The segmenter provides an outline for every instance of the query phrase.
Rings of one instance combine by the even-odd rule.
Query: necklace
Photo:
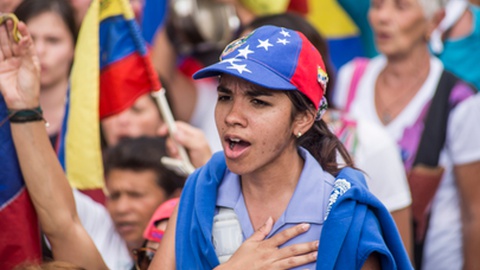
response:
[[[421,87],[426,79],[426,77],[421,74],[416,78],[411,83],[407,85],[403,85],[399,87],[393,87],[387,83],[385,79],[384,70],[379,76],[376,83],[375,88],[375,95],[374,95],[376,111],[381,121],[384,125],[388,125],[407,105],[410,101],[415,95]],[[399,93],[394,96],[390,96],[394,92]],[[421,72],[428,76],[428,73]],[[385,100],[387,95],[387,101]]]

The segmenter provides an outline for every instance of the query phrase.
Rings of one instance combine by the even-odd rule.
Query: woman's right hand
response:
[[[285,230],[265,240],[265,238],[270,232],[273,226],[273,219],[269,218],[266,223],[241,245],[228,261],[215,268],[215,270],[232,269],[288,269],[316,261],[318,248],[318,241],[296,244],[280,248],[278,247],[293,238],[309,230],[309,224],[300,224]]]
[[[14,110],[35,108],[39,106],[40,78],[40,63],[36,53],[33,41],[27,29],[26,25],[22,22],[18,22],[18,30],[22,36],[17,44],[13,38],[13,24],[12,20],[8,20],[5,25],[0,25],[0,90],[4,98],[8,108]]]

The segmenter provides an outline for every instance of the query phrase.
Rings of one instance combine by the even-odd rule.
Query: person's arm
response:
[[[382,269],[380,264],[380,260],[378,254],[376,253],[374,253],[369,256],[364,264],[361,269],[364,270],[378,270]]]
[[[278,247],[291,239],[308,230],[309,226],[305,224],[300,224],[275,235],[269,239],[265,239],[273,227],[273,219],[269,218],[264,225],[243,243],[227,262],[216,267],[215,270],[258,269],[288,269],[306,264],[315,261],[317,257],[318,241],[297,244],[278,249]],[[175,269],[175,235],[178,209],[175,209],[169,220],[167,228],[149,269]]]
[[[59,260],[69,262],[87,269],[107,269],[99,253],[91,239],[82,226],[78,218],[71,189],[49,141],[45,126],[42,121],[21,123],[11,123],[11,131],[25,183],[37,213],[42,229],[50,242],[55,260]],[[14,42],[11,33],[13,28],[12,21],[7,22],[8,32],[5,26],[0,25],[0,90],[5,100],[7,107],[11,110],[21,110],[39,107],[40,71],[40,64],[31,38],[25,24],[19,23],[18,28],[23,37],[18,44]]]
[[[461,207],[463,235],[463,243],[464,265],[463,269],[478,269],[480,266],[480,258],[477,253],[480,249],[480,189],[474,187],[478,187],[480,172],[480,161],[479,161],[467,164],[454,166],[454,170],[456,179],[459,188],[461,203]]]
[[[413,253],[412,255],[413,247],[413,234],[411,220],[412,214],[411,210],[411,206],[391,212],[391,214],[396,224],[404,245],[407,253],[411,261],[413,260]]]

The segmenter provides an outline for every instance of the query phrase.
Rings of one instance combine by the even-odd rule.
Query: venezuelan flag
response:
[[[10,131],[10,122],[2,122],[0,129],[0,234],[0,269],[12,269],[17,265],[25,261],[37,262],[41,262],[40,233],[36,213],[25,186]],[[0,120],[6,119],[8,112],[2,95],[0,95]]]
[[[150,91],[160,89],[160,84],[156,73],[151,63],[145,41],[143,40],[140,29],[135,20],[134,15],[127,0],[101,0],[100,21],[100,68],[101,72],[100,77],[100,118],[115,114],[131,106],[138,97]]]
[[[308,9],[307,18],[319,31],[327,40],[329,46],[330,56],[333,63],[337,69],[350,60],[358,56],[364,56],[365,52],[360,37],[360,32],[356,24],[339,4],[336,0],[308,0]]]
[[[68,97],[66,114],[62,131],[57,148],[59,158],[66,172],[68,178],[72,186],[81,190],[97,190],[103,188],[104,184],[100,137],[100,120],[105,117],[116,114],[131,106],[138,97],[150,91],[160,89],[160,83],[151,63],[146,45],[142,37],[128,0],[93,0],[82,24],[76,46],[75,54]]]
[[[145,0],[144,5],[141,22],[141,26],[142,32],[144,38],[149,44],[153,44],[154,39],[157,32],[159,28],[163,26],[166,18],[169,6],[169,0]]]

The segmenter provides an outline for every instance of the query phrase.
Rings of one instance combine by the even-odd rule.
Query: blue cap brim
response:
[[[278,90],[296,90],[296,87],[286,78],[262,64],[248,59],[242,59],[237,65],[246,65],[247,70],[243,70],[241,73],[237,69],[231,68],[234,66],[227,62],[219,62],[206,67],[196,72],[193,76],[194,79],[199,79],[218,76],[224,74],[228,74],[243,79],[252,83],[269,89]]]

